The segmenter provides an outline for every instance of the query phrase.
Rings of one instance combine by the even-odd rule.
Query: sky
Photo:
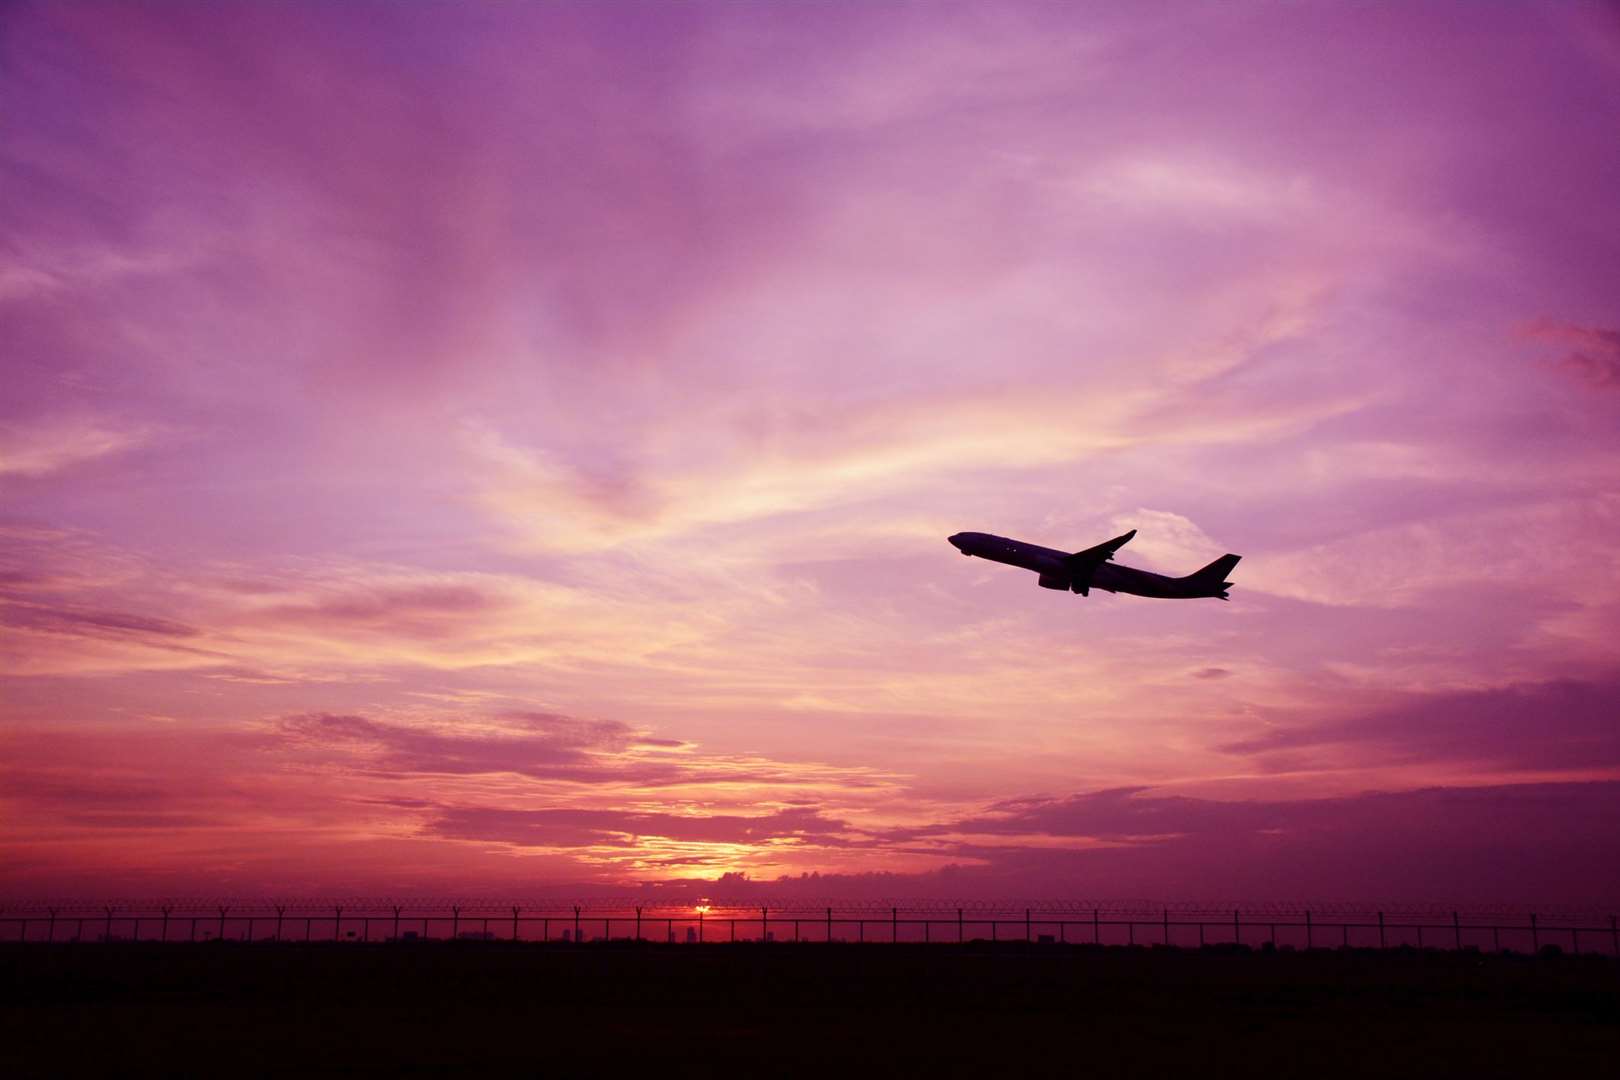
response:
[[[0,8],[0,851],[7,895],[725,895],[1350,899],[1607,904],[1620,896],[1620,13],[1599,4],[122,4],[21,2]],[[1240,552],[1230,603],[1054,593],[1023,571],[959,557],[944,537],[972,529],[1076,551],[1135,527],[1121,563],[1178,575]]]

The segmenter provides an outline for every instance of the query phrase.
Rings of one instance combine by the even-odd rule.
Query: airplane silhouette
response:
[[[960,532],[947,538],[964,556],[975,556],[1037,572],[1040,587],[1088,595],[1091,588],[1155,598],[1216,598],[1227,601],[1232,582],[1225,580],[1242,556],[1227,554],[1188,576],[1174,578],[1112,563],[1114,553],[1136,535],[1136,529],[1099,545],[1071,554],[995,535],[976,532]]]

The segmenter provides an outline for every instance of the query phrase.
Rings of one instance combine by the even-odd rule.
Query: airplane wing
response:
[[[1071,572],[1071,588],[1083,596],[1088,595],[1091,582],[1097,568],[1113,558],[1114,553],[1134,537],[1137,531],[1133,529],[1127,533],[1106,542],[1065,557],[1063,561]]]

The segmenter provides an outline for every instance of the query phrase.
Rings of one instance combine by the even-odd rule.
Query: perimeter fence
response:
[[[1307,904],[1165,903],[1135,901],[952,902],[948,901],[709,901],[675,904],[606,897],[567,903],[548,900],[401,898],[285,899],[177,898],[152,900],[32,901],[0,905],[0,940],[16,943],[144,941],[166,943],[221,941],[253,942],[420,943],[429,941],[563,943],[655,942],[698,945],[756,942],[887,944],[916,943],[1022,942],[1037,945],[1305,948],[1467,948],[1539,952],[1547,947],[1620,956],[1620,927],[1615,914],[1567,908],[1501,908],[1468,912],[1433,905],[1326,903]]]

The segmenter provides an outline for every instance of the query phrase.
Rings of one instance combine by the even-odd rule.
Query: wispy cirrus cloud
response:
[[[157,430],[150,424],[119,424],[106,419],[80,415],[27,420],[0,421],[0,477],[39,478],[139,447],[153,439]]]
[[[449,808],[431,818],[425,828],[429,835],[461,840],[496,841],[515,845],[551,848],[638,847],[646,840],[669,841],[689,845],[718,845],[756,847],[786,841],[820,847],[848,846],[851,829],[848,823],[827,817],[817,808],[799,807],[754,815],[717,813],[681,813],[561,808],[537,810],[512,810],[497,808]]]
[[[881,770],[774,761],[763,757],[706,753],[684,740],[661,737],[612,720],[587,720],[559,714],[523,711],[489,717],[408,722],[371,719],[365,716],[321,713],[292,716],[277,721],[266,735],[269,745],[310,758],[346,759],[347,769],[389,777],[509,775],[538,780],[644,789],[715,785],[748,789],[762,785],[869,788],[893,785],[894,775]]]
[[[1531,490],[1483,507],[1469,506],[1393,525],[1378,525],[1244,566],[1243,572],[1257,587],[1286,596],[1323,604],[1411,607],[1433,591],[1459,587],[1514,584],[1539,586],[1546,595],[1580,603],[1613,598],[1620,589],[1620,554],[1606,539],[1607,531],[1620,516],[1620,499],[1605,491],[1556,498]],[[1579,576],[1570,575],[1568,566],[1580,566]]]
[[[289,746],[303,750],[347,750],[364,761],[366,767],[382,772],[451,775],[510,773],[538,779],[602,780],[610,777],[628,781],[614,756],[631,745],[633,732],[625,725],[611,721],[586,721],[545,713],[507,714],[494,724],[415,726],[372,720],[362,716],[319,713],[289,717],[279,722],[275,732]]]
[[[0,624],[27,630],[70,635],[171,639],[197,637],[201,632],[196,628],[177,621],[128,612],[78,610],[20,603],[0,604]]]
[[[646,603],[529,575],[470,571],[441,572],[349,559],[288,561],[243,575],[240,565],[224,559],[193,575],[85,534],[15,528],[0,546],[0,586],[12,670],[39,673],[172,667],[181,660],[132,649],[107,649],[109,641],[133,645],[179,640],[197,651],[188,666],[329,674],[335,664],[368,677],[382,668],[419,664],[455,668],[549,660],[572,664],[611,660],[628,663],[690,637],[703,616],[683,607],[683,592],[656,604],[663,611],[657,626],[647,626]]]

